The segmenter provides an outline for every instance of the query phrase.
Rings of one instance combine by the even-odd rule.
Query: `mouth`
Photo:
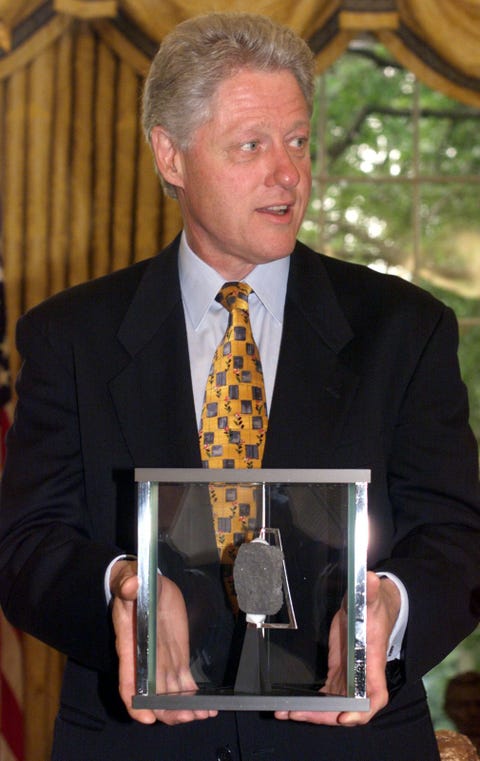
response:
[[[279,204],[260,208],[257,210],[261,213],[266,214],[270,214],[276,216],[282,217],[288,214],[292,206],[288,204]]]

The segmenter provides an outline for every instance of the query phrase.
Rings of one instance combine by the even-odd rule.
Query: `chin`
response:
[[[287,243],[281,246],[272,246],[269,250],[269,254],[268,258],[272,260],[283,258],[290,255],[293,251],[295,247],[296,241],[294,238]]]
[[[290,233],[287,235],[266,237],[263,242],[262,249],[270,254],[270,256],[275,255],[274,258],[277,258],[289,255],[294,249],[296,242],[296,235]]]

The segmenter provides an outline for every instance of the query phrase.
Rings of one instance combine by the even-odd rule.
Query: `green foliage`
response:
[[[300,237],[315,249],[337,257],[354,261],[405,277],[434,292],[455,310],[460,320],[461,335],[460,358],[463,375],[469,389],[474,430],[480,441],[480,222],[478,197],[480,189],[480,110],[467,107],[416,82],[414,76],[395,62],[384,48],[372,39],[366,38],[356,42],[318,81],[312,145],[313,192]]]

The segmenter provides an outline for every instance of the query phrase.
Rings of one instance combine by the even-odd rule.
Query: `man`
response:
[[[480,752],[480,672],[468,671],[456,675],[448,682],[445,694],[444,710],[447,715],[452,721],[459,732],[467,736]]]
[[[313,61],[306,45],[290,32],[258,16],[213,14],[183,23],[164,42],[153,63],[144,94],[144,124],[165,190],[179,199],[185,233],[156,258],[59,295],[27,314],[19,323],[18,343],[24,362],[18,383],[19,398],[4,478],[1,517],[1,602],[11,621],[69,655],[55,734],[53,761],[164,760],[376,761],[439,758],[420,678],[477,624],[473,595],[478,586],[480,518],[476,448],[467,422],[468,406],[456,359],[456,328],[453,314],[435,299],[404,282],[315,254],[295,241],[310,193],[309,128],[313,87]],[[225,330],[229,315],[214,298],[225,281],[245,281],[254,289],[249,298],[253,334],[262,358],[269,420],[262,466],[280,468],[371,467],[367,687],[372,709],[364,713],[279,713],[132,710],[134,676],[135,561],[127,555],[134,550],[132,471],[134,467],[201,467],[198,439],[203,394],[213,352]],[[163,668],[159,677],[178,690],[192,685],[185,652],[170,645],[179,641],[183,601],[174,583],[163,577],[158,636]],[[114,597],[108,609],[103,582]]]

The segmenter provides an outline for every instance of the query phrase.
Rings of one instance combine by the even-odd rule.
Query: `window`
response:
[[[313,172],[313,193],[300,234],[301,239],[318,251],[402,276],[431,291],[454,309],[459,321],[461,338],[460,355],[463,376],[469,388],[472,425],[480,441],[480,210],[480,109],[471,108],[425,86],[394,60],[386,49],[372,38],[365,36],[352,43],[346,53],[324,74],[318,77],[312,146]]]

